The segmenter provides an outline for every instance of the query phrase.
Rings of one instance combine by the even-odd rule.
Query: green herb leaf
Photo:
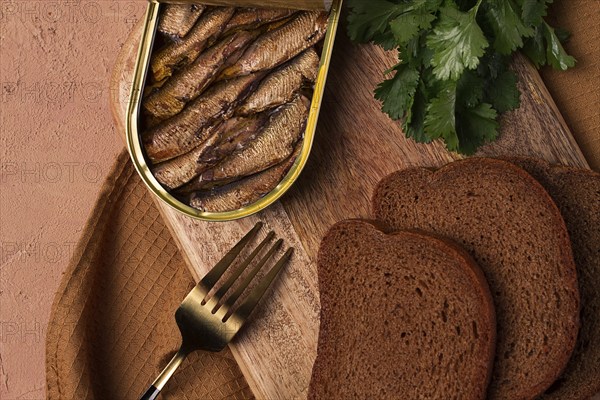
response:
[[[419,37],[414,37],[406,43],[406,45],[398,47],[403,63],[407,63],[417,68],[430,65],[433,52],[425,46],[426,35],[423,32]]]
[[[490,101],[492,106],[500,113],[502,113],[519,108],[520,102],[520,93],[517,86],[517,76],[511,71],[505,71],[496,78],[492,80],[488,86],[486,98]]]
[[[398,64],[394,69],[397,73],[390,79],[386,80],[379,85],[375,91],[375,97],[382,101],[382,111],[386,113],[393,119],[399,119],[403,117],[405,113],[409,110],[412,102],[412,98],[416,90],[419,79],[419,73],[416,69],[405,64]]]
[[[458,9],[462,11],[467,11],[474,7],[474,5],[479,1],[475,0],[452,0],[451,4],[452,3],[455,3]]]
[[[427,108],[424,125],[425,132],[431,139],[443,138],[449,150],[458,150],[458,138],[456,134],[455,122],[456,96],[456,82],[452,81],[446,81],[443,89],[438,94],[429,104]]]
[[[537,26],[543,22],[543,17],[545,17],[547,13],[547,9],[548,3],[552,3],[552,0],[520,0],[522,9],[522,19],[525,24],[531,27]]]
[[[568,37],[563,30],[555,30],[543,20],[551,0],[348,0],[350,9],[348,32],[353,42],[373,42],[389,50],[398,49],[400,62],[387,73],[395,73],[376,88],[374,96],[382,102],[382,110],[394,119],[403,119],[404,134],[416,141],[427,143],[440,138],[444,140],[448,149],[471,155],[481,145],[496,138],[498,134],[498,114],[518,108],[520,101],[516,75],[507,68],[515,50],[521,48],[537,67],[548,64],[558,69],[566,69],[575,65],[575,59],[567,54],[560,43]]]
[[[535,36],[529,39],[523,49],[525,53],[531,60],[537,68],[546,64],[551,65],[554,69],[565,70],[574,66],[576,62],[575,58],[567,54],[553,28],[549,26],[545,21],[541,25],[536,28]]]
[[[396,40],[398,45],[403,45],[418,35],[420,29],[429,29],[432,23],[437,17],[426,9],[418,8],[407,11],[390,22],[390,27]]]
[[[511,0],[495,0],[490,2],[486,12],[490,25],[495,34],[494,47],[500,54],[510,54],[517,49],[523,46],[523,41],[522,37],[529,37],[534,35],[534,29],[524,25],[514,8]]]
[[[377,33],[373,35],[372,41],[380,46],[386,50],[393,50],[398,46],[395,38],[390,29],[382,33]]]
[[[465,107],[474,107],[482,101],[484,93],[484,80],[473,71],[465,70],[461,77],[457,83],[457,103]]]
[[[558,27],[556,28],[554,28],[555,33],[561,43],[563,43],[567,42],[570,38],[571,34],[568,30]]]
[[[388,37],[384,34],[389,30],[389,22],[398,16],[404,9],[406,5],[399,4],[395,4],[386,0],[371,0],[367,1],[361,0],[349,0],[349,6],[352,11],[348,18],[348,33],[352,41],[362,43],[366,43],[376,38],[380,40]]]
[[[538,70],[541,66],[546,65],[546,54],[543,31],[540,27],[536,27],[534,36],[528,39],[524,44],[523,51],[531,61]]]
[[[499,125],[496,120],[497,114],[490,104],[486,103],[482,103],[475,107],[462,110],[457,114],[456,133],[458,145],[455,149],[464,154],[470,155],[474,153],[480,146],[497,138]]]
[[[566,70],[575,65],[575,58],[567,54],[562,45],[553,28],[544,22],[542,25],[544,32],[544,37],[546,41],[546,58],[548,63],[555,69]]]
[[[406,136],[411,138],[420,143],[428,143],[433,139],[424,133],[424,124],[427,106],[428,102],[427,91],[423,80],[420,80],[410,108],[406,116],[403,126],[404,131]]]
[[[438,79],[445,80],[449,79],[457,80],[463,72],[465,68],[472,69],[476,68],[479,63],[479,59],[484,53],[484,49],[488,47],[488,43],[481,29],[476,21],[476,15],[480,3],[466,13],[451,7],[441,7],[439,22],[427,39],[427,45],[434,53],[432,60],[433,72]]]
[[[510,61],[510,57],[500,54],[494,51],[490,48],[488,48],[485,55],[481,58],[481,62],[477,70],[479,75],[487,79],[491,78],[494,79],[503,72],[506,71],[508,65]]]

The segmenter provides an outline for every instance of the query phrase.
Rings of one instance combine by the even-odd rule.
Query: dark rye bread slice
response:
[[[600,392],[600,174],[592,171],[557,165],[551,165],[545,161],[525,158],[512,158],[508,160],[524,169],[541,183],[556,203],[561,212],[570,235],[574,257],[577,269],[581,302],[580,320],[581,324],[574,352],[564,372],[540,399],[547,400],[584,400]]]
[[[532,399],[544,392],[558,377],[566,365],[573,350],[578,330],[579,299],[576,272],[566,227],[558,209],[542,186],[522,169],[506,161],[481,158],[471,158],[449,164],[435,171],[421,168],[412,168],[392,174],[379,183],[373,198],[374,215],[395,229],[417,228],[436,233],[452,239],[465,247],[484,271],[494,298],[498,327],[495,365],[489,392],[489,399]]]
[[[318,273],[321,304],[321,321],[317,358],[314,365],[308,398],[313,400],[358,399],[484,399],[493,363],[495,339],[495,317],[492,298],[482,272],[466,252],[451,242],[416,232],[385,233],[373,223],[350,219],[334,225],[322,241],[318,256]]]

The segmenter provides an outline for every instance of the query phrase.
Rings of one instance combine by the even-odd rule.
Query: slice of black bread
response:
[[[387,234],[372,222],[349,220],[334,225],[322,241],[318,256],[318,271],[321,306],[321,322],[317,358],[314,365],[308,398],[313,400],[388,399],[466,399],[484,399],[493,363],[495,340],[495,317],[492,298],[484,275],[466,251],[449,241],[418,232],[401,232]]]
[[[564,372],[540,399],[547,400],[582,400],[587,399],[600,392],[600,174],[592,171],[550,164],[541,160],[525,158],[512,158],[508,160],[524,169],[541,183],[556,203],[564,218],[571,240],[574,257],[577,269],[581,302],[580,320],[581,324],[574,352]]]
[[[483,270],[489,283],[495,301],[498,328],[495,366],[488,396],[493,400],[533,399],[544,392],[558,377],[567,364],[574,347],[579,325],[579,299],[576,272],[567,231],[559,210],[543,187],[522,169],[506,161],[482,158],[472,158],[448,164],[437,171],[420,168],[409,169],[392,174],[379,183],[373,198],[374,215],[395,229],[417,228],[443,235],[454,240],[466,248]]]

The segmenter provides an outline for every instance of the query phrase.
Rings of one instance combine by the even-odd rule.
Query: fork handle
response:
[[[158,389],[153,385],[152,384],[140,399],[141,400],[155,400],[158,396],[160,394],[160,390]]]
[[[157,378],[140,399],[141,400],[155,400],[158,396],[168,381],[186,357],[188,353],[181,348],[175,355]]]

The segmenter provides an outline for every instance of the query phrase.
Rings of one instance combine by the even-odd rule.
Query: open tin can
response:
[[[331,58],[334,42],[339,20],[342,0],[326,1],[323,7],[330,7],[326,34],[323,41],[319,67],[304,133],[301,139],[301,149],[293,165],[275,188],[255,202],[236,210],[221,212],[200,211],[181,201],[164,188],[151,172],[151,165],[146,157],[140,131],[141,105],[161,11],[165,3],[181,3],[181,1],[165,2],[149,0],[134,76],[126,122],[126,130],[127,144],[134,166],[149,189],[164,202],[179,212],[197,219],[209,221],[229,221],[249,216],[264,209],[279,199],[297,180],[307,162],[312,146]],[[209,0],[205,2],[199,0],[197,3],[226,5],[253,6],[262,4],[261,0]],[[289,8],[309,8],[324,0],[302,0],[305,4],[292,7],[287,1],[267,0],[264,6],[284,5]],[[187,1],[186,3],[196,3],[195,1]]]

